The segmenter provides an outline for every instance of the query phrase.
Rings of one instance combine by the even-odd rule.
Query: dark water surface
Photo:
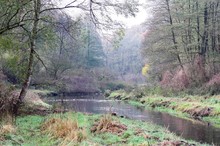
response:
[[[79,96],[66,97],[63,99],[63,103],[61,98],[56,98],[56,100],[49,100],[48,102],[51,104],[57,103],[61,103],[62,102],[65,108],[81,112],[101,114],[110,113],[114,112],[118,115],[127,117],[133,119],[141,120],[154,123],[168,128],[171,132],[175,133],[180,136],[181,136],[186,139],[191,139],[199,142],[213,144],[220,146],[220,128],[216,128],[212,126],[208,126],[207,124],[199,122],[192,121],[175,117],[165,113],[151,111],[149,110],[144,110],[140,108],[132,106],[123,102],[119,101],[105,100],[104,97],[96,95],[87,95],[81,96],[77,95]]]

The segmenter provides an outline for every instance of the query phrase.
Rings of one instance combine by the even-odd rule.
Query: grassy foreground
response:
[[[147,109],[152,109],[158,111],[165,112],[173,115],[176,116],[184,118],[188,118],[205,121],[208,122],[214,126],[219,127],[220,127],[220,97],[219,95],[213,96],[197,96],[187,95],[181,96],[169,97],[158,95],[149,95],[146,93],[142,91],[127,92],[123,90],[118,90],[107,94],[107,97],[113,99],[123,100],[127,101],[131,104],[143,107]]]
[[[80,113],[67,113],[65,114],[54,114],[46,116],[29,116],[19,117],[16,121],[16,128],[6,128],[0,131],[1,135],[0,140],[1,138],[0,145],[10,146],[11,145],[34,146],[32,145],[45,146],[50,146],[59,145],[68,146],[78,145],[82,146],[117,145],[138,145],[142,146],[155,145],[155,146],[184,144],[189,144],[202,145],[195,142],[183,140],[182,138],[176,136],[168,131],[168,130],[156,125],[149,123],[139,121],[135,121],[122,118],[114,117],[107,115],[91,115]]]

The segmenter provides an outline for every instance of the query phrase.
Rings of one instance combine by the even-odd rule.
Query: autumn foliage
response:
[[[189,83],[189,78],[183,69],[178,69],[173,75],[170,71],[166,71],[163,75],[163,77],[161,83],[162,87],[166,87],[171,88],[177,90],[182,90],[188,87]]]

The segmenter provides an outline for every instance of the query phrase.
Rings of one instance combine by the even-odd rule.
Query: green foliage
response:
[[[117,49],[121,46],[121,42],[123,39],[125,35],[125,30],[122,28],[118,30],[114,33],[113,42],[113,49]]]
[[[7,36],[0,36],[0,53],[1,51],[0,58],[0,62],[1,68],[3,71],[6,76],[7,74],[8,80],[14,83],[21,83],[21,81],[23,81],[26,70],[27,63],[26,56],[27,54],[21,50],[20,50],[23,46],[24,48],[26,44],[22,44],[12,36],[11,37]]]
[[[27,62],[24,62],[20,56],[10,56],[9,58],[5,58],[3,66],[2,66],[4,74],[7,75],[7,76],[9,80],[10,81],[14,83],[20,83],[24,80],[25,76],[26,69],[27,65]]]
[[[0,36],[0,52],[3,53],[7,52],[18,51],[19,47],[21,46],[18,41],[15,40],[15,38],[7,36]]]
[[[98,67],[102,67],[104,64],[105,55],[103,50],[102,41],[101,43],[101,38],[95,29],[93,25],[93,24],[89,23],[91,24],[87,24],[86,32],[84,33],[85,37],[84,41],[83,39],[85,46],[84,51],[84,55],[82,56],[85,56],[86,67],[91,68]],[[88,23],[87,21],[86,23]]]

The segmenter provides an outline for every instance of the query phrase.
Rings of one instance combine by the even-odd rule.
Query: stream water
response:
[[[186,139],[190,140],[194,140],[203,143],[216,144],[214,145],[220,146],[220,129],[201,122],[197,122],[180,118],[175,117],[165,113],[158,112],[147,110],[133,106],[132,106],[121,101],[105,100],[103,96],[99,95],[79,95],[75,96],[71,96],[63,98],[58,98],[47,101],[51,104],[63,103],[62,104],[66,109],[73,110],[81,112],[101,114],[110,113],[117,113],[117,115],[126,117],[132,119],[140,120],[154,123],[168,128],[172,132]]]

